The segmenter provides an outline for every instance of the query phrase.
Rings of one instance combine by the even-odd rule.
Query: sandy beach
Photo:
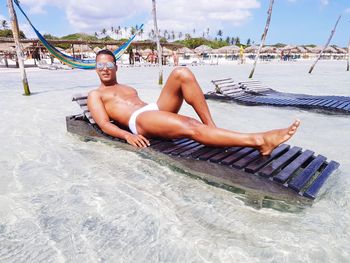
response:
[[[298,132],[288,143],[312,150],[340,163],[340,168],[326,183],[313,205],[294,212],[257,207],[244,201],[240,195],[205,184],[154,160],[146,158],[135,151],[127,151],[101,142],[87,142],[66,131],[65,116],[80,113],[78,106],[71,101],[72,94],[85,93],[98,86],[99,80],[94,71],[74,70],[57,70],[53,71],[30,68],[26,69],[32,96],[22,96],[23,90],[18,69],[0,68],[1,118],[0,135],[0,262],[256,262],[348,262],[350,254],[350,152],[350,116],[320,113],[292,108],[276,108],[264,106],[250,107],[227,102],[207,101],[218,127],[247,132],[252,132],[288,126],[294,119],[299,118],[302,123]],[[312,61],[258,63],[254,78],[279,91],[320,95],[333,95],[350,96],[350,73],[345,71],[346,61],[320,61],[312,74],[307,74]],[[157,85],[158,67],[119,67],[118,81],[135,87],[146,102],[154,102],[162,89]],[[213,90],[210,80],[231,77],[236,80],[247,80],[252,64],[238,65],[198,66],[189,67],[195,74],[204,92]],[[194,111],[188,105],[184,105],[180,112],[195,117]],[[164,67],[165,79],[173,67]]]

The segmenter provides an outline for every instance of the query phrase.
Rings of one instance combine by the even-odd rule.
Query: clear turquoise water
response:
[[[99,81],[93,71],[51,71],[28,69],[27,73],[33,96],[23,97],[19,73],[13,69],[0,69],[0,121],[0,262],[348,262],[350,254],[350,181],[349,140],[350,120],[348,116],[328,115],[300,110],[265,107],[252,107],[209,101],[212,113],[219,126],[245,132],[264,130],[286,126],[295,118],[301,118],[302,124],[299,131],[289,143],[311,149],[341,163],[339,171],[327,181],[319,197],[312,206],[294,213],[265,208],[259,209],[245,203],[239,195],[208,185],[136,153],[98,142],[85,142],[66,132],[65,116],[80,112],[78,106],[71,102],[72,95],[96,87]],[[333,94],[350,96],[350,73],[345,71],[345,62],[319,62],[312,75],[306,74],[311,62],[259,64],[254,77],[280,91],[314,94]],[[157,84],[157,68],[119,68],[119,81],[136,87],[141,97],[150,102],[154,101],[161,91]],[[209,80],[228,77],[240,80],[246,80],[252,65],[192,66],[204,91],[213,89]],[[182,113],[194,116],[194,111],[185,104]],[[164,68],[166,77],[172,68]]]

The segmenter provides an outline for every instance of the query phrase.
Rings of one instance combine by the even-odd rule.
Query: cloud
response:
[[[329,4],[329,0],[320,0],[321,4],[321,5],[326,6]]]
[[[344,13],[350,13],[350,6],[348,9],[347,7],[344,11]]]
[[[99,31],[103,28],[109,29],[112,26],[126,25],[131,26],[130,21],[140,21],[140,18],[144,18],[145,28],[145,32],[153,28],[152,12],[152,3],[148,0],[124,0],[126,1],[105,0],[101,2],[94,0],[68,0],[64,1],[56,0],[21,0],[21,4],[27,8],[31,14],[45,13],[49,5],[64,10],[67,19],[73,31],[81,31],[90,32]],[[237,0],[233,1],[221,0],[212,1],[204,0],[191,1],[185,0],[170,1],[166,0],[157,0],[157,15],[159,28],[177,31],[190,32],[196,27],[197,32],[201,32],[209,28],[213,30],[222,29],[224,24],[229,24],[233,26],[238,26],[242,25],[251,19],[253,10],[261,7],[259,0]]]

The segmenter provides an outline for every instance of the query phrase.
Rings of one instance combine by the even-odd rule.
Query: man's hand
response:
[[[151,145],[150,144],[149,142],[145,137],[141,135],[140,135],[129,134],[125,135],[125,140],[130,144],[136,147],[141,148],[147,147]]]

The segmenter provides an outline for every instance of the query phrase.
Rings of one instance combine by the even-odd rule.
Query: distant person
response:
[[[152,63],[152,64],[157,62],[157,55],[153,49],[152,49],[150,53],[148,55],[146,59],[148,62]]]
[[[135,58],[133,50],[131,46],[128,48],[129,59],[129,63],[130,65],[134,65],[135,61]]]
[[[243,133],[217,128],[213,120],[201,89],[193,73],[187,67],[178,67],[172,71],[156,103],[147,104],[139,98],[136,90],[129,86],[118,83],[116,75],[117,70],[116,59],[112,52],[108,50],[101,50],[96,57],[96,70],[101,82],[99,88],[89,92],[87,104],[92,116],[102,131],[109,135],[126,140],[130,144],[137,147],[146,147],[150,145],[148,138],[160,137],[168,139],[183,138],[188,138],[208,146],[223,147],[240,146],[257,148],[262,155],[269,155],[277,146],[291,138],[295,133],[300,123],[297,119],[287,128],[257,133]],[[189,103],[197,113],[201,121],[179,114],[183,101]],[[129,127],[129,131],[118,127]],[[109,121],[114,119],[115,123]]]
[[[176,51],[174,50],[173,49],[172,54],[174,65],[174,66],[178,66],[179,64],[179,59]]]
[[[141,60],[141,55],[139,51],[137,50],[136,49],[135,56],[135,62],[140,62]]]

